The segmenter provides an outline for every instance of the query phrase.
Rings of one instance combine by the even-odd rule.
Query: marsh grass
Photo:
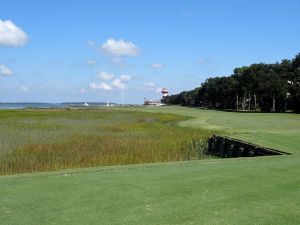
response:
[[[135,112],[114,111],[104,109],[100,110],[85,109],[84,110],[0,110],[0,174],[9,174],[26,172],[55,170],[71,168],[141,163],[186,160],[205,158],[206,140],[212,134],[208,131],[188,128],[178,127],[176,123],[187,118],[181,116],[166,114]]]

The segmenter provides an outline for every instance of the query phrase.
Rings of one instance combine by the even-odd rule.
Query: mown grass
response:
[[[182,115],[180,118],[194,117],[187,120],[180,120],[179,125],[210,129],[218,134],[223,133],[292,153],[292,155],[265,157],[221,159],[210,159],[162,163],[86,168],[48,172],[0,176],[0,225],[63,225],[68,224],[109,225],[189,225],[193,224],[214,225],[299,225],[300,217],[300,150],[300,115],[290,114],[261,114],[233,113],[178,107],[164,107],[142,108],[127,108],[126,110],[150,111],[149,117],[154,118],[154,111],[161,117],[161,113]],[[164,123],[168,128],[177,125],[177,119]]]
[[[179,121],[187,118],[182,116],[165,114],[154,114],[142,112],[131,112],[104,110],[88,110],[0,110],[0,138],[1,142],[0,153],[0,174],[9,174],[27,172],[56,170],[60,169],[84,167],[141,163],[170,161],[200,159],[206,157],[203,153],[206,147],[206,139],[213,133],[203,130],[186,128],[175,126]]]
[[[250,113],[228,112],[212,110],[205,110],[194,108],[190,108],[173,106],[171,107],[151,107],[127,108],[128,111],[134,111],[154,113],[164,113],[185,116],[193,119],[183,120],[177,124],[181,127],[185,127],[205,129],[210,130],[217,134],[230,136],[257,144],[288,152],[293,154],[300,155],[300,114],[286,113]]]

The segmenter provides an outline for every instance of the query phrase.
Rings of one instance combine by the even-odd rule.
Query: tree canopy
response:
[[[272,64],[259,63],[241,67],[235,68],[230,76],[216,77],[209,78],[198,87],[193,90],[180,92],[182,93],[169,96],[163,99],[164,103],[169,104],[178,104],[186,106],[204,107],[208,108],[238,110],[260,110],[266,112],[283,112],[287,110],[292,110],[296,112],[300,112],[300,52],[294,59],[290,60],[285,59],[280,62]]]

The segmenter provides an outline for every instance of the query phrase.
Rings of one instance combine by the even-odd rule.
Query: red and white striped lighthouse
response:
[[[167,97],[169,92],[168,92],[167,88],[163,88],[161,92],[163,96],[163,97]]]

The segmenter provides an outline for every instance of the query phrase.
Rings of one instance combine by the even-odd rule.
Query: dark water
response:
[[[74,102],[56,103],[38,103],[32,102],[34,103],[0,103],[0,109],[16,109],[35,108],[46,108],[44,109],[51,108],[59,108],[71,106],[74,107],[87,107],[87,106],[91,107],[102,106],[106,106],[107,103],[99,102],[87,102],[88,105],[85,104],[85,102]],[[109,104],[113,104],[115,103],[111,103]]]

